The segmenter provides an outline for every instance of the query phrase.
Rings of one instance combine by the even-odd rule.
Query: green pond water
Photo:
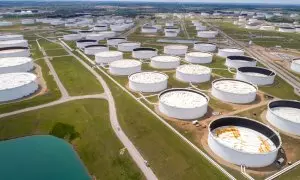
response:
[[[84,165],[70,144],[63,140],[50,135],[40,135],[36,136],[31,136],[4,141],[0,142],[0,179],[3,180],[89,180],[91,179]]]

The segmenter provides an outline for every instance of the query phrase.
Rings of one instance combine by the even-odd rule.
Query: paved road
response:
[[[115,102],[110,90],[108,86],[101,76],[91,67],[81,59],[70,51],[67,47],[66,48],[62,42],[61,46],[71,55],[76,59],[86,68],[94,75],[101,84],[104,89],[105,94],[107,95],[107,99],[109,103],[109,108],[111,125],[116,135],[126,148],[131,156],[143,173],[148,180],[156,180],[157,178],[151,169],[147,166],[146,166],[144,158],[142,156],[133,144],[122,130],[118,120]]]
[[[58,76],[56,72],[49,59],[49,58],[44,50],[40,45],[37,39],[36,41],[37,43],[40,51],[41,51],[44,57],[46,63],[50,70],[51,74],[53,77],[61,93],[61,98],[64,99],[68,98],[69,96],[69,94],[66,89],[63,85]]]

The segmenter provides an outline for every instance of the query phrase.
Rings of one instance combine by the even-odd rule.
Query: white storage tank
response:
[[[167,88],[168,77],[166,74],[158,72],[138,72],[140,73],[135,73],[129,76],[129,88],[134,91],[139,92],[149,92],[147,93],[154,92],[158,92],[163,90]]]
[[[97,45],[98,44],[97,40],[78,40],[77,42],[76,40],[76,45],[77,47],[82,49],[87,46],[92,45]]]
[[[13,34],[9,34],[7,35],[0,35],[0,41],[17,40],[23,40],[24,39],[23,35]]]
[[[197,37],[204,38],[215,38],[218,33],[217,31],[198,31],[197,33]]]
[[[199,83],[206,82],[210,80],[211,76],[211,69],[205,66],[190,64],[187,64],[177,67],[176,72],[176,79],[184,82]]]
[[[202,64],[211,63],[213,58],[213,55],[209,53],[197,52],[190,52],[185,55],[185,60],[191,63],[200,64]]]
[[[116,36],[116,32],[112,31],[103,31],[98,33],[104,35],[105,38],[112,38]]]
[[[6,41],[0,41],[0,48],[15,47],[28,47],[28,41],[26,40],[8,40]]]
[[[37,90],[38,90],[37,78],[35,74],[24,72],[15,72],[17,73],[12,73],[0,74],[0,102],[4,102],[18,99],[29,95],[33,93]]]
[[[203,31],[207,30],[207,27],[202,25],[198,25],[196,26],[195,26],[197,31]]]
[[[124,43],[119,43],[118,46],[118,50],[124,52],[130,52],[134,50],[132,49],[140,48],[141,44],[140,42],[122,42]]]
[[[266,118],[270,124],[282,131],[288,134],[299,136],[300,136],[300,103],[299,101],[285,100],[275,100],[277,101],[273,101],[268,104],[268,108],[266,116]]]
[[[6,73],[21,72],[26,72],[31,71],[34,67],[32,58],[26,57],[8,57],[4,58],[0,58],[0,74]]]
[[[169,31],[173,31],[177,32],[177,35],[180,31],[180,28],[172,26],[167,26],[169,27],[165,27],[164,30],[165,33]]]
[[[219,48],[218,53],[217,55],[221,57],[226,58],[228,56],[244,56],[244,51],[240,49],[220,49]]]
[[[160,112],[165,115],[169,117],[174,118],[185,120],[191,120],[196,119],[202,117],[207,113],[209,98],[205,94],[198,91],[196,91],[188,89],[183,89],[177,88],[175,89],[169,89],[162,92],[159,96],[159,103],[158,107]]]
[[[281,32],[293,33],[297,31],[296,30],[294,27],[279,27],[278,31]]]
[[[63,39],[66,41],[76,41],[81,39],[81,35],[79,34],[65,34],[67,35],[63,35]]]
[[[78,32],[82,38],[84,38],[89,34],[93,33],[93,31],[85,30],[80,30],[82,31],[78,31]]]
[[[14,24],[12,22],[4,21],[0,21],[0,27],[4,27],[11,26]]]
[[[110,74],[123,76],[124,75],[130,75],[139,72],[141,72],[141,67],[142,63],[139,61],[131,59],[125,59],[123,60],[118,60],[113,62],[109,64],[109,70]]]
[[[84,53],[88,55],[95,55],[95,54],[100,52],[109,51],[109,49],[106,45],[102,45],[99,44],[95,45],[89,45],[84,47]]]
[[[251,57],[245,56],[227,56],[225,63],[226,66],[232,68],[236,68],[236,69],[240,67],[255,67],[257,63],[257,60]]]
[[[97,64],[104,64],[111,63],[111,62],[123,59],[123,53],[118,51],[106,51],[104,52],[100,52],[95,54],[95,60]]]
[[[33,19],[22,19],[21,22],[22,25],[31,25],[35,24],[35,20]]]
[[[154,56],[157,56],[158,52],[158,50],[154,48],[140,47],[142,48],[137,48],[133,49],[132,53],[132,57],[134,58],[141,59],[148,59]]]
[[[210,44],[198,42],[197,42],[195,43],[194,44],[194,49],[198,51],[205,52],[214,52],[216,49],[217,48],[215,44]]]
[[[0,58],[7,57],[28,57],[30,56],[30,52],[28,48],[29,47],[8,47],[6,48],[0,48]]]
[[[187,53],[188,47],[187,45],[168,45],[164,46],[164,53],[168,55],[183,55]]]
[[[112,46],[116,46],[120,43],[126,42],[128,40],[125,38],[108,38],[107,41],[107,45]]]
[[[87,34],[86,37],[87,40],[94,40],[98,41],[103,40],[105,39],[105,35],[102,34],[90,33],[91,34]]]
[[[178,34],[177,31],[167,30],[169,31],[165,31],[165,37],[177,37]]]
[[[180,64],[180,57],[174,56],[168,56],[165,55],[161,56],[156,56],[151,58],[150,66],[154,68],[161,69],[173,69],[179,66]]]
[[[222,117],[215,120],[210,123],[208,128],[209,132],[208,137],[208,144],[213,153],[220,157],[226,161],[238,165],[243,165],[247,167],[256,168],[268,166],[272,164],[276,160],[278,152],[282,145],[282,142],[279,134],[274,130],[260,122],[251,119],[240,117]]]
[[[294,59],[291,64],[291,70],[293,70],[295,72],[300,73],[300,59]]]
[[[228,79],[224,78],[225,79],[218,79],[213,81],[212,84],[212,89],[211,94],[216,98],[222,101],[232,103],[241,104],[245,104],[253,102],[256,98],[257,87],[251,83],[239,80],[232,79]]]
[[[94,26],[93,30],[96,31],[107,31],[108,29],[107,25],[97,25],[95,26]]]
[[[253,84],[258,86],[265,85],[269,85],[273,84],[275,79],[276,73],[268,69],[263,68],[259,67],[241,67],[237,69],[236,78],[236,79],[252,83]]]
[[[143,26],[141,30],[142,33],[157,33],[157,28],[152,26]]]
[[[166,21],[165,26],[174,26],[174,22],[167,22]]]
[[[260,30],[271,31],[275,31],[275,26],[264,26],[266,25],[262,26],[261,25]]]

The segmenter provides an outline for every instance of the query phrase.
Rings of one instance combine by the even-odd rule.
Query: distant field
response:
[[[53,65],[60,79],[69,93],[69,94],[73,96],[78,95],[83,95],[92,94],[103,93],[104,91],[102,87],[95,77],[84,67],[76,60],[72,57],[71,56],[68,56],[64,57],[58,57],[54,58],[51,62]]]
[[[134,179],[136,180],[145,179],[127,152],[127,151],[121,156],[120,151],[123,147],[115,135],[111,127],[109,120],[109,112],[107,102],[104,100],[87,99],[70,102],[59,105],[8,117],[0,119],[0,139],[2,140],[37,134],[51,134],[69,141],[77,152],[91,174],[98,179],[125,179]]]

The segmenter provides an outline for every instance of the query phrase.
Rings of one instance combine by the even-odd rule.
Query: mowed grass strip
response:
[[[226,179],[228,178],[224,175],[189,145],[182,140],[168,128],[131,97],[118,87],[115,84],[99,71],[98,71],[107,82],[111,90],[116,103],[119,121],[124,131],[134,144],[140,151],[143,156],[149,163],[152,169],[159,179],[177,180],[210,179]]]
[[[52,59],[51,62],[60,79],[69,93],[69,94],[73,96],[80,95],[103,93],[104,91],[102,87],[96,78],[79,62],[71,56],[66,56],[64,57],[57,57]]]
[[[46,54],[49,56],[59,56],[68,55],[68,53],[63,49],[56,49],[52,50],[46,50]]]
[[[126,150],[124,154],[120,153],[120,151],[123,147],[115,135],[110,125],[108,105],[107,100],[87,99],[85,100],[79,100],[66,103],[59,105],[8,117],[0,119],[0,139],[2,140],[38,134],[51,134],[69,141],[73,146],[86,166],[90,174],[96,177],[96,179],[117,179],[121,180],[134,179],[145,179],[130,157]]]

